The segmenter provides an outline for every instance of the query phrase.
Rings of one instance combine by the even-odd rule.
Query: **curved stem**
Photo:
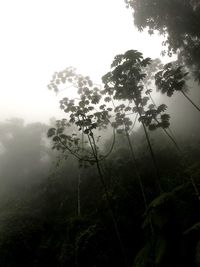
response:
[[[155,155],[154,154],[154,153],[150,140],[146,127],[143,121],[141,120],[142,125],[144,130],[145,135],[148,145],[151,156],[153,163],[155,171],[156,177],[156,186],[158,190],[159,193],[161,194],[163,191],[160,184],[160,175],[158,166]],[[134,101],[135,103],[136,108],[140,118],[141,118],[142,115],[140,110],[136,102],[137,101]]]
[[[60,137],[58,136],[60,144],[67,150],[71,153],[69,154],[71,154],[77,158],[77,159],[81,160],[82,159],[80,155],[77,154],[73,151],[67,146],[63,143]]]
[[[121,238],[117,222],[112,205],[107,187],[105,182],[104,179],[101,169],[98,157],[98,154],[96,145],[94,137],[92,132],[91,131],[89,135],[88,133],[88,139],[95,158],[96,165],[101,182],[104,189],[105,194],[107,203],[110,211],[111,217],[113,222],[116,235],[119,242],[120,249],[122,253],[123,259],[125,266],[128,266],[128,263],[125,251]],[[92,142],[91,140],[92,137]]]
[[[175,139],[170,135],[166,129],[162,127],[162,129],[166,135],[167,135],[174,145],[179,153],[183,153],[182,152]],[[159,122],[155,117],[154,119],[158,124]]]
[[[169,134],[165,128],[162,128],[165,133],[170,139],[180,154],[181,153],[183,152],[181,150],[174,138]]]
[[[148,93],[149,96],[154,106],[157,107],[157,106],[154,100],[151,95],[151,93]]]
[[[77,190],[77,213],[79,217],[81,213],[81,208],[80,195],[80,191],[81,177],[81,170],[79,169],[78,181]]]
[[[113,140],[111,146],[109,150],[106,154],[101,156],[101,157],[97,160],[102,161],[110,155],[113,150],[116,138],[115,131],[114,127],[113,129]]]
[[[148,145],[152,159],[154,166],[154,167],[156,174],[156,185],[158,189],[158,192],[161,194],[163,191],[160,184],[160,175],[157,162],[156,159],[152,146],[150,140],[145,124],[142,122],[143,127],[145,134]]]
[[[131,144],[129,133],[125,130],[126,131],[126,135],[128,143],[130,148],[132,159],[134,163],[135,170],[137,178],[138,179],[142,194],[144,202],[145,208],[146,211],[148,206],[147,204],[147,201],[145,193],[144,188],[140,174],[138,170],[137,162],[135,154],[133,149],[132,142]]]
[[[170,128],[169,129],[170,133],[171,131],[171,135],[169,134],[166,129],[162,128],[165,133],[170,139],[173,143],[180,154],[183,158],[183,162],[187,167],[187,162],[186,164],[185,160],[183,156],[183,152],[182,151],[175,140],[175,139],[172,135],[173,134]],[[191,175],[190,173],[188,178],[189,178],[194,189],[195,193],[196,194],[198,199],[200,200],[200,194],[195,182],[192,176]],[[200,110],[193,102],[185,93],[185,92],[181,90],[181,91],[186,98],[200,111]],[[155,102],[152,97],[150,93],[149,94],[150,98],[153,104],[156,106]],[[155,120],[158,122],[156,118]]]
[[[182,93],[191,104],[200,112],[200,109],[190,98],[182,89],[181,91]]]
[[[82,172],[82,166],[79,165],[79,173],[78,178],[77,193],[77,208],[78,216],[80,216],[81,212],[81,206],[80,191],[81,180]],[[84,128],[82,129],[81,138],[81,154],[83,155],[81,155],[83,159],[84,143]]]
[[[200,194],[196,184],[192,176],[191,175],[190,173],[190,179],[195,192],[198,199],[200,202]]]
[[[164,128],[162,128],[165,133],[170,139],[175,146],[179,153],[181,153],[181,150],[177,143],[175,139],[172,135],[172,131],[171,131],[170,127],[168,128],[170,132],[169,134],[168,131]],[[149,96],[152,102],[157,109],[157,106],[155,102],[150,93],[148,93]],[[155,118],[154,118],[157,123],[159,123],[157,119]]]

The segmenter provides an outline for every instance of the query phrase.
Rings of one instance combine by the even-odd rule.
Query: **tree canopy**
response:
[[[172,53],[177,53],[179,60],[187,65],[192,71],[195,78],[200,82],[200,30],[199,32],[200,24],[200,2],[197,0],[166,0],[162,1],[158,0],[125,0],[126,4],[134,10],[133,14],[134,18],[134,22],[137,28],[141,31],[147,28],[150,34],[152,34],[157,31],[161,34],[165,36],[165,40],[163,43],[166,47],[167,45],[168,55],[172,55]],[[164,50],[163,53],[167,53]]]

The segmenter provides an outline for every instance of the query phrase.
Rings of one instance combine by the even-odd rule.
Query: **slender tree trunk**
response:
[[[174,145],[179,153],[183,153],[182,152],[180,148],[175,140],[168,132],[165,128],[162,128],[162,129],[166,135],[167,135]],[[158,123],[160,122],[156,119],[154,120]]]
[[[77,212],[79,217],[81,214],[81,206],[80,195],[80,191],[81,177],[81,167],[79,167],[78,183],[77,188]]]
[[[81,180],[83,167],[80,163],[79,165],[79,172],[78,176],[77,191],[77,211],[79,217],[81,214],[81,201],[80,192]],[[84,142],[84,127],[81,134],[81,157],[83,158]],[[83,162],[79,162],[81,163]]]
[[[178,145],[175,140],[172,136],[172,135],[169,134],[166,129],[163,128],[163,129],[166,134],[170,139],[173,143],[182,157],[183,157],[184,163],[187,167],[187,164],[184,159],[184,156],[182,151]],[[191,174],[190,173],[188,178],[189,178],[194,189],[196,195],[198,199],[199,201],[200,199],[200,194],[195,182]],[[190,103],[192,103],[193,106],[199,111],[200,111],[199,107],[187,96],[183,90],[181,90],[182,94],[187,98],[185,99],[188,99]],[[150,98],[153,104],[156,106],[156,105],[150,93],[149,94]],[[171,131],[170,127],[169,130]],[[157,119],[156,121],[158,122]]]
[[[144,188],[140,174],[138,170],[136,157],[133,149],[132,142],[131,144],[129,133],[125,130],[126,131],[126,135],[129,146],[131,153],[132,158],[135,168],[136,175],[140,186],[144,202],[145,208],[146,211],[147,209],[147,200],[145,194]]]
[[[158,166],[154,152],[152,147],[148,133],[145,125],[143,121],[141,121],[142,123],[143,128],[147,142],[151,156],[153,163],[155,171],[156,177],[156,186],[159,194],[161,194],[163,191],[161,187],[160,180],[160,175]],[[140,118],[141,118],[142,115],[137,104],[136,105],[136,101],[134,101],[135,103],[136,108]]]
[[[160,175],[158,166],[156,158],[151,144],[150,140],[145,124],[142,122],[143,127],[145,134],[148,145],[152,159],[153,162],[156,175],[156,185],[159,193],[161,194],[163,191],[161,187],[160,180]]]
[[[182,89],[181,91],[182,93],[191,104],[200,112],[200,109],[190,98]]]
[[[130,149],[132,157],[133,162],[135,167],[136,175],[138,179],[140,187],[142,193],[143,201],[144,199],[145,211],[146,211],[148,207],[147,201],[144,189],[144,185],[143,185],[139,170],[138,171],[138,167],[136,157],[134,152],[133,145],[132,145],[128,131],[125,128],[126,135]],[[154,235],[154,230],[151,218],[150,221],[150,228],[152,236]],[[137,119],[137,116],[136,117]]]
[[[113,223],[116,235],[119,242],[119,244],[123,259],[125,266],[128,267],[128,262],[123,244],[121,238],[121,237],[118,226],[114,211],[109,194],[109,192],[103,176],[99,161],[98,156],[98,154],[96,144],[94,138],[93,133],[90,134],[92,135],[88,134],[88,138],[93,154],[95,159],[96,165],[101,182],[103,187],[106,199],[110,213]],[[92,137],[92,142],[91,140]],[[93,145],[92,143],[93,141]]]

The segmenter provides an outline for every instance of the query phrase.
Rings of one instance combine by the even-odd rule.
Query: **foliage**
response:
[[[83,170],[83,178],[81,186],[82,212],[81,217],[76,217],[77,173],[77,162],[72,158],[68,157],[66,161],[61,162],[54,174],[37,184],[28,186],[17,195],[8,195],[6,199],[1,199],[0,234],[0,262],[2,266],[67,266],[119,266],[123,266],[111,218],[105,202],[105,195],[93,166],[89,166]],[[167,192],[156,199],[155,187],[153,182],[154,176],[146,149],[145,143],[141,141],[144,137],[140,129],[134,136],[130,135],[130,139],[135,141],[138,146],[140,158],[139,164],[149,206],[145,214],[142,197],[128,149],[124,145],[123,135],[118,135],[116,145],[111,156],[107,160],[104,165],[105,179],[112,201],[130,267],[135,262],[136,266],[184,266],[198,266],[199,227],[199,206],[192,188],[190,184],[181,185],[187,178],[187,169],[169,147],[166,139],[160,136],[159,132],[155,132],[158,149],[158,163],[162,168],[161,177],[164,188]],[[191,154],[192,164],[189,166],[198,185],[199,183],[199,152],[196,139],[191,139],[186,143],[191,145],[184,148],[186,154]],[[39,153],[43,147],[28,146]],[[152,222],[154,227],[154,236],[152,236],[149,225]],[[21,135],[26,134],[27,128],[23,127]]]
[[[169,124],[169,116],[163,112],[166,110],[167,106],[165,105],[161,105],[157,108],[151,104],[145,109],[149,100],[148,91],[145,96],[146,86],[145,86],[151,78],[150,74],[147,81],[147,75],[145,71],[145,68],[151,65],[151,58],[143,58],[142,54],[135,50],[129,50],[123,55],[117,55],[114,60],[111,66],[113,70],[104,75],[102,79],[105,85],[103,93],[113,97],[113,99],[122,100],[128,100],[128,107],[124,104],[115,107],[116,117],[115,127],[125,124],[128,130],[132,123],[128,117],[127,119],[126,112],[130,111],[139,115],[139,120],[151,130],[155,129],[159,127],[168,128]]]
[[[169,127],[169,116],[166,112],[167,105],[163,104],[156,105],[152,99],[151,93],[154,80],[159,90],[171,96],[175,91],[184,91],[186,72],[181,66],[171,63],[163,66],[159,60],[153,61],[135,50],[129,50],[125,54],[117,55],[111,66],[111,70],[103,78],[104,88],[94,85],[90,78],[76,73],[75,69],[71,68],[55,73],[48,87],[59,93],[62,87],[77,89],[77,97],[71,99],[64,97],[60,102],[60,108],[65,112],[65,118],[56,121],[51,127],[39,123],[26,125],[20,119],[0,124],[0,139],[2,147],[0,158],[5,166],[1,171],[5,181],[8,176],[7,172],[9,164],[14,166],[10,176],[14,180],[20,176],[31,181],[38,179],[37,183],[30,182],[17,193],[1,196],[0,215],[0,265],[5,267],[26,266],[34,267],[39,266],[84,266],[90,267],[97,266],[125,266],[123,255],[126,259],[126,266],[147,267],[155,266],[170,267],[194,267],[199,266],[200,219],[199,212],[200,204],[191,184],[187,182],[190,174],[198,190],[200,186],[199,141],[198,126],[188,128],[189,134],[182,130],[182,146],[184,159],[170,146],[164,135]],[[113,128],[114,138],[108,140],[104,148],[97,145],[102,134],[98,131],[109,127]],[[159,168],[159,178],[163,191],[158,193],[157,186],[155,182],[156,174],[146,148],[146,141],[149,146],[152,158]],[[47,170],[50,160],[55,160],[59,154],[59,161],[47,178]],[[47,135],[52,142],[54,153],[45,142],[43,134],[49,128]],[[41,152],[48,156],[48,164],[43,164]],[[77,198],[81,199],[81,213],[77,213]],[[133,131],[136,121],[140,122],[142,126]],[[15,171],[25,167],[29,170],[24,173]],[[161,127],[163,132],[156,131],[148,132]],[[108,146],[112,146],[109,152],[105,153]],[[115,136],[115,131],[122,134]],[[130,147],[125,146],[125,140]],[[154,151],[157,157],[155,162]]]
[[[191,216],[192,214],[190,210],[191,206],[195,204],[199,207],[199,203],[196,203],[194,195],[191,199],[190,193],[188,189],[188,185],[181,186],[181,191],[185,193],[185,195],[180,195],[180,188],[178,188],[169,193],[165,193],[153,201],[149,206],[149,210],[147,211],[144,225],[145,229],[149,223],[153,226],[154,231],[150,239],[147,240],[145,245],[136,257],[134,266],[195,266],[195,252],[198,260],[198,254],[196,251],[197,241],[199,241],[199,234],[191,238],[191,236],[186,238],[186,235],[190,235],[191,231],[199,231],[198,227],[199,223],[197,223],[189,229],[185,231],[185,227],[196,221],[194,220],[199,220],[199,214],[196,218]],[[186,209],[188,214],[190,214],[189,218],[186,217]]]
[[[176,62],[172,63],[173,62],[166,64],[162,70],[156,73],[155,78],[157,89],[163,93],[164,95],[166,92],[167,96],[172,96],[174,92],[174,91],[178,91],[185,90],[186,86],[185,78],[188,74],[188,72],[184,71],[183,67],[178,65],[177,64]]]
[[[68,68],[61,72],[57,73],[53,76],[53,79],[49,85],[49,89],[53,88],[55,92],[59,92],[58,86],[59,84],[68,82],[73,88],[77,89],[78,97],[73,99],[69,99],[65,96],[60,102],[60,107],[69,117],[69,119],[66,118],[61,120],[56,120],[56,128],[49,129],[48,133],[48,137],[51,137],[54,143],[54,148],[59,150],[66,151],[71,154],[78,158],[79,160],[84,161],[95,162],[95,154],[92,158],[92,154],[97,148],[96,143],[98,142],[99,136],[95,139],[94,134],[94,130],[102,128],[106,128],[109,123],[111,107],[107,107],[105,103],[101,103],[101,97],[100,89],[96,86],[94,86],[92,82],[88,76],[85,77],[79,74],[77,74],[75,70],[71,68]],[[79,132],[82,134],[87,136],[86,144],[88,143],[90,148],[91,146],[92,152],[88,152],[88,146],[86,145],[86,150],[84,144],[82,144],[82,139],[78,133]],[[65,134],[71,130],[66,129],[73,126],[75,126],[74,131],[70,134]]]
[[[182,0],[184,1],[176,0],[167,0],[163,1],[155,0],[125,0],[126,4],[134,10],[133,17],[134,15],[134,22],[137,27],[141,31],[147,28],[150,34],[159,31],[159,33],[165,36],[165,40],[163,43],[163,45],[167,46],[168,51],[168,55],[172,56],[172,53],[178,53],[179,60],[188,66],[192,71],[195,77],[199,82],[200,78],[200,71],[199,73],[200,65],[200,36],[199,32],[200,18],[200,5],[198,0]]]
[[[127,101],[128,105],[123,103],[116,107],[115,108],[115,121],[113,125],[116,128],[123,127],[117,131],[126,132],[127,138],[131,127],[132,123],[126,112],[130,111],[138,116],[138,121],[141,122],[145,135],[154,167],[155,175],[155,182],[157,186],[158,193],[162,191],[160,181],[159,169],[157,163],[150,139],[147,129],[152,130],[159,128],[165,129],[169,127],[169,122],[170,116],[163,112],[166,110],[167,106],[163,104],[157,107],[153,104],[151,104],[147,107],[150,92],[147,87],[148,83],[148,76],[150,81],[151,79],[150,70],[148,70],[148,66],[152,63],[150,58],[143,58],[143,55],[139,52],[135,50],[130,50],[123,54],[117,55],[114,60],[111,66],[112,70],[103,76],[102,80],[104,84],[104,89],[103,93],[113,97],[113,99]],[[128,141],[134,158],[135,158],[134,153],[129,140]],[[158,64],[154,64],[152,68],[154,71],[154,67],[158,66]],[[141,180],[140,178],[139,180],[142,187]],[[145,72],[147,67],[147,75]]]

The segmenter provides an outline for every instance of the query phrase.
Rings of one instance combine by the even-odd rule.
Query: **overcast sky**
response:
[[[159,57],[161,49],[161,38],[150,36],[146,33],[140,33],[134,28],[131,10],[126,9],[125,5],[123,0],[9,0],[4,1],[0,1],[0,32],[1,36],[0,49],[0,121],[12,117],[21,117],[28,121],[46,121],[53,116],[60,116],[58,103],[59,97],[47,89],[47,85],[51,78],[54,72],[62,70],[68,66],[73,66],[77,68],[79,72],[92,77],[96,82],[100,81],[101,76],[107,72],[114,56],[119,53],[122,53],[129,49],[136,49],[153,58]]]

